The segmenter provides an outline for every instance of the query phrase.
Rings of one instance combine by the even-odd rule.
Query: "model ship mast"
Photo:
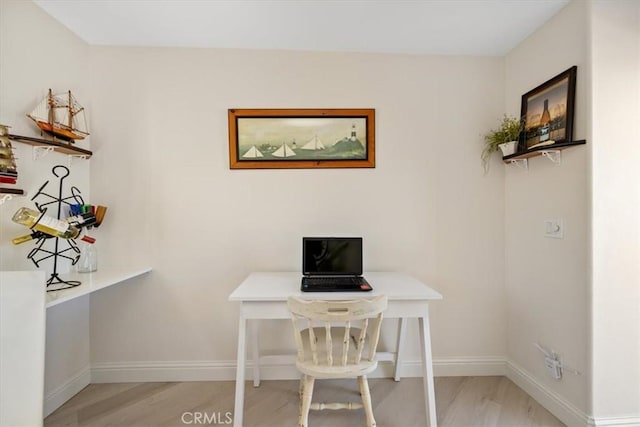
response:
[[[33,120],[40,129],[56,138],[72,143],[76,140],[83,139],[89,134],[85,116],[85,111],[69,90],[66,94],[53,94],[50,88],[48,94],[27,117]]]

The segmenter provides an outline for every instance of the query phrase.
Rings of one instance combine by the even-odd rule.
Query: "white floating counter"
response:
[[[46,308],[80,297],[142,275],[149,273],[153,269],[150,267],[144,267],[139,269],[117,270],[101,269],[92,273],[72,273],[59,275],[65,280],[76,280],[81,282],[81,285],[71,288],[47,292],[46,295]]]

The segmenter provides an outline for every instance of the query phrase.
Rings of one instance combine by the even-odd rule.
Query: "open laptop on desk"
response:
[[[301,286],[301,292],[338,292],[371,291],[372,287],[362,275],[363,267],[362,244],[362,238],[358,237],[303,237],[303,276]]]

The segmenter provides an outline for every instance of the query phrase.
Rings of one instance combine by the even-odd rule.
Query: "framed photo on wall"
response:
[[[375,168],[375,109],[228,109],[229,138],[229,160],[231,169],[315,168]]]
[[[521,116],[524,122],[524,150],[560,143],[573,142],[573,123],[577,66],[573,66],[539,86],[522,95]]]

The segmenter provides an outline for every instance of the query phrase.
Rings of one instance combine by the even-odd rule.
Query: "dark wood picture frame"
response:
[[[231,169],[281,169],[304,168],[375,168],[375,109],[228,109],[229,140],[229,160]]]
[[[521,111],[524,131],[521,137],[519,152],[546,146],[573,142],[573,127],[577,66],[573,66],[528,92],[522,96]]]

